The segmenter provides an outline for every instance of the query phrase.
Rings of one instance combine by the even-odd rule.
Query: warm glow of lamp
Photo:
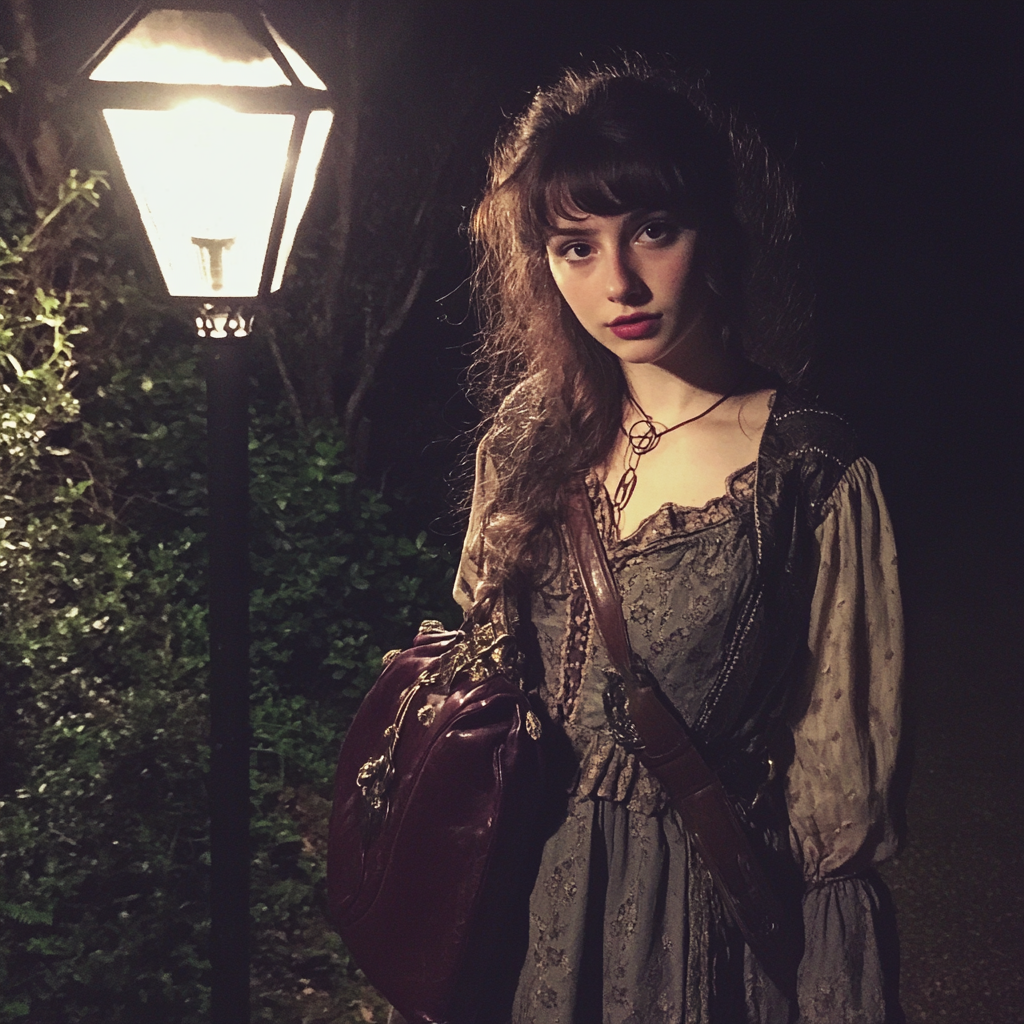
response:
[[[103,115],[170,294],[205,299],[256,297],[279,289],[296,232],[311,193],[333,118],[323,82],[255,7],[247,19],[227,10],[142,8],[94,60],[89,79],[103,90]]]
[[[257,296],[295,120],[294,115],[239,113],[202,98],[165,111],[110,109],[102,111],[171,295],[252,297]]]

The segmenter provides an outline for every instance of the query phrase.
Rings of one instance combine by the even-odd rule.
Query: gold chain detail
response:
[[[384,753],[363,763],[357,774],[357,782],[365,804],[369,821],[375,825],[381,824],[388,813],[388,794],[394,775],[394,753],[405,718],[415,697],[422,687],[449,689],[456,676],[465,670],[474,683],[480,683],[499,671],[514,671],[514,641],[509,634],[499,632],[492,622],[477,627],[438,659],[432,669],[424,669],[409,688],[401,695],[395,720],[383,733],[387,742]],[[426,727],[432,723],[436,710],[430,705],[426,705],[417,712],[417,719]],[[538,739],[540,723],[530,711],[527,717],[527,731],[532,738]],[[435,632],[425,627],[436,624],[429,620],[421,625],[420,632]],[[530,714],[536,721],[537,736],[534,735]]]

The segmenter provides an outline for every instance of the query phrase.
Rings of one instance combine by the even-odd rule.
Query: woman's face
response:
[[[707,303],[706,285],[693,271],[697,233],[663,211],[638,210],[612,216],[582,215],[580,219],[554,218],[554,228],[547,240],[547,259],[554,280],[567,304],[588,333],[625,363],[668,363],[702,333],[694,329],[701,325]]]

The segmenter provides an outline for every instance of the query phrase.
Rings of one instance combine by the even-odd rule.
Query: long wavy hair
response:
[[[474,292],[481,325],[480,342],[470,376],[470,391],[484,414],[484,445],[498,467],[497,488],[483,514],[484,586],[477,595],[483,599],[503,588],[538,587],[557,570],[562,551],[559,524],[568,484],[607,458],[620,427],[627,386],[619,361],[582,328],[558,291],[547,264],[546,241],[555,217],[582,213],[607,216],[639,209],[666,210],[697,231],[696,267],[707,285],[712,315],[736,355],[785,379],[795,379],[805,366],[810,307],[800,290],[797,260],[793,260],[794,188],[753,131],[717,114],[696,91],[672,73],[635,59],[587,73],[566,72],[557,84],[539,91],[525,112],[509,124],[497,142],[485,191],[472,216],[470,234],[476,261]]]

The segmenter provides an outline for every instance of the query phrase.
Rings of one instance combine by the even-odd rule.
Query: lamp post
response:
[[[143,3],[81,70],[105,122],[169,293],[193,305],[198,335],[210,340],[207,363],[209,520],[210,735],[212,1020],[217,1024],[246,1024],[249,1020],[249,791],[248,543],[246,532],[248,497],[248,438],[246,345],[255,306],[281,285],[287,259],[312,188],[334,114],[324,84],[253,2]]]

